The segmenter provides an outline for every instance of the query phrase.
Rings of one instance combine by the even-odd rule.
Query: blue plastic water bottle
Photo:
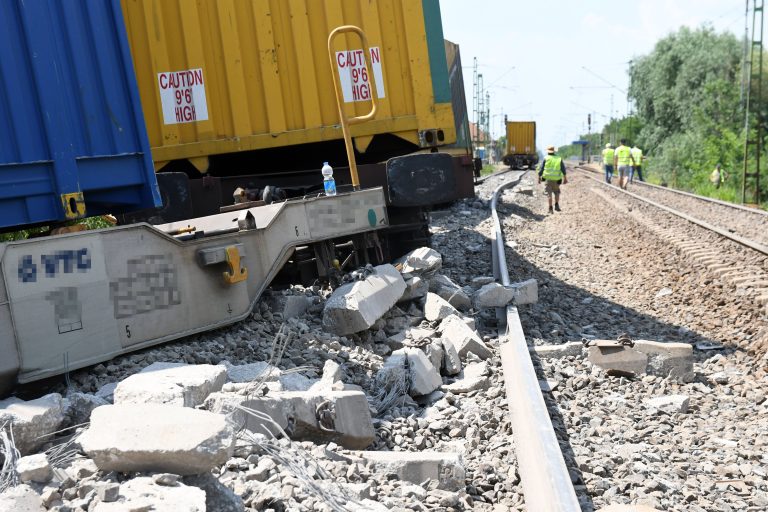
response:
[[[332,167],[327,163],[329,162],[324,162],[322,169],[322,173],[324,177],[324,188],[326,196],[335,196],[337,191],[335,181],[333,177],[333,171]]]

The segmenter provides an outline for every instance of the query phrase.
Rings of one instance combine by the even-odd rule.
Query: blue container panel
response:
[[[159,206],[161,202],[156,182],[119,0],[96,0],[65,2],[57,0],[3,0],[0,4],[0,188],[0,228],[66,219],[60,195],[82,192],[88,215],[118,213]]]

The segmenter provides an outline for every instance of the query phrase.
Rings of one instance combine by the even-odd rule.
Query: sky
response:
[[[511,120],[535,120],[537,124],[537,144],[540,148],[550,145],[561,146],[577,139],[579,134],[587,132],[587,114],[592,113],[592,131],[599,131],[611,113],[615,116],[626,115],[628,107],[626,96],[628,61],[651,52],[658,40],[684,26],[695,28],[708,23],[718,32],[729,31],[741,38],[744,34],[745,0],[577,0],[440,0],[444,38],[460,45],[468,111],[473,122],[473,58],[477,58],[478,70],[490,95],[491,131],[494,138],[502,135],[504,113]],[[752,13],[750,9],[749,24],[751,31]]]

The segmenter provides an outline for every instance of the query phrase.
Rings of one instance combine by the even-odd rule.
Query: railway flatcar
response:
[[[246,319],[263,290],[283,274],[299,280],[330,279],[344,267],[383,262],[409,248],[428,243],[426,210],[435,204],[473,195],[471,163],[439,149],[456,142],[456,124],[437,0],[407,0],[314,2],[198,1],[99,0],[60,8],[54,3],[32,0],[0,3],[0,23],[10,24],[0,38],[14,34],[11,25],[35,28],[33,51],[38,55],[66,54],[72,58],[27,63],[30,87],[38,86],[45,72],[72,78],[52,98],[36,98],[26,106],[30,124],[21,123],[24,112],[8,107],[17,93],[5,62],[1,63],[0,120],[5,120],[3,155],[22,154],[20,137],[31,135],[49,144],[48,152],[31,153],[11,174],[42,164],[64,172],[45,175],[50,211],[65,205],[57,187],[77,168],[82,199],[74,198],[77,215],[119,213],[121,226],[0,243],[0,393],[14,385],[50,377],[149,346]],[[350,116],[365,111],[362,100],[377,95],[379,112],[375,119],[351,127],[361,186],[352,188],[333,90],[333,68],[339,72],[344,110]],[[361,66],[361,41],[344,36],[328,49],[328,33],[341,24],[358,24],[368,34],[370,66]],[[33,192],[11,189],[15,197],[29,202],[25,216],[13,220],[16,228],[70,218],[63,212],[33,218]],[[322,195],[321,162],[332,162],[340,192],[334,196]],[[65,123],[52,131],[49,117],[78,110],[73,131]],[[263,191],[256,200],[233,205],[235,188]],[[37,175],[31,172],[23,177],[34,185]],[[103,31],[114,32],[116,39],[104,39]]]

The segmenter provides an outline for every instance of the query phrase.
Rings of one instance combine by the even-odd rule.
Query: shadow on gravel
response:
[[[503,203],[498,206],[497,210],[500,214],[509,215],[515,215],[522,218],[537,221],[544,220],[545,216],[537,213],[526,207],[513,203]]]
[[[529,260],[512,250],[507,248],[507,260],[511,281],[517,282],[532,278],[538,281],[539,303],[519,308],[521,322],[529,345],[538,344],[557,344],[589,338],[594,339],[616,339],[622,332],[634,339],[684,342],[694,344],[700,342],[717,342],[679,325],[665,322],[654,317],[653,313],[666,307],[662,301],[647,311],[635,310],[571,284],[538,267]],[[556,400],[550,392],[543,392],[545,401],[583,511],[594,511],[595,507],[587,491],[583,475],[572,447],[566,423]],[[539,358],[532,353],[533,363],[539,380],[545,379]],[[560,394],[573,392],[568,386],[577,379],[560,382]],[[704,353],[706,357],[712,357],[713,353]]]

